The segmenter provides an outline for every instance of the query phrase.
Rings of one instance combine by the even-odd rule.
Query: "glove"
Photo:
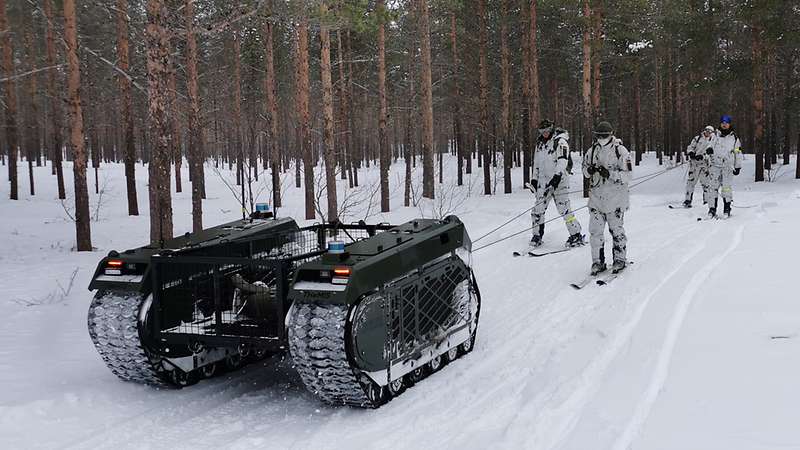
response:
[[[533,188],[534,190],[538,190],[538,182],[535,178],[534,180],[531,180],[530,184]]]
[[[734,168],[733,170],[733,174],[734,176],[738,176],[740,174],[740,170],[742,169],[739,168]]]
[[[708,155],[713,155],[714,153],[713,148],[709,147],[706,151],[705,153]]]
[[[587,173],[591,176],[592,175],[596,172],[596,167],[593,165],[589,165],[587,169]]]
[[[609,178],[610,174],[607,168],[606,168],[602,166],[598,166],[596,169],[596,172],[600,174],[601,177],[605,179]]]
[[[557,174],[552,177],[552,179],[548,182],[547,186],[551,187],[554,189],[558,186],[561,180],[561,174]]]

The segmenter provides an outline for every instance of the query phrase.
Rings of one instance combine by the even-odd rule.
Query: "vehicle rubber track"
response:
[[[123,380],[167,388],[176,388],[169,380],[161,367],[160,358],[150,354],[141,344],[138,328],[138,320],[139,310],[145,299],[140,293],[131,292],[99,291],[95,296],[88,311],[88,327],[90,336],[98,352],[105,363],[113,373]]]
[[[350,365],[347,354],[346,331],[348,307],[339,305],[304,303],[295,305],[292,311],[288,333],[292,359],[306,387],[325,402],[334,405],[347,405],[359,407],[379,407],[379,403],[372,400],[368,397],[359,376]]]

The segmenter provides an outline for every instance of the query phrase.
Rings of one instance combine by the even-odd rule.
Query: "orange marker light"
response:
[[[334,275],[340,277],[346,277],[350,276],[351,272],[351,268],[347,267],[341,267],[339,268],[334,268]]]
[[[108,259],[107,264],[109,267],[120,268],[123,266],[123,261],[119,260],[109,260]]]

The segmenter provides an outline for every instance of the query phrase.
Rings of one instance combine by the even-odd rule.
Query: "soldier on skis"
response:
[[[714,140],[716,137],[715,129],[711,126],[706,126],[702,132],[693,138],[687,149],[687,157],[689,164],[686,187],[686,194],[683,206],[687,208],[691,207],[696,184],[699,180],[703,193],[703,203],[705,204],[709,201],[706,197],[707,193],[709,163],[706,154],[706,150],[714,145]]]
[[[613,136],[613,129],[610,123],[602,121],[594,129],[595,141],[590,149],[586,151],[583,161],[583,175],[590,180],[590,193],[588,205],[590,213],[590,238],[592,261],[591,274],[595,275],[606,270],[604,254],[604,237],[606,222],[613,239],[613,258],[612,273],[618,273],[627,266],[626,249],[627,240],[623,226],[625,212],[629,206],[629,185],[632,168],[630,154],[620,141]]]
[[[733,200],[732,181],[733,176],[739,175],[742,163],[741,143],[733,129],[731,115],[722,115],[720,126],[716,133],[713,145],[706,150],[706,154],[709,161],[709,175],[708,186],[705,196],[709,204],[709,217],[716,217],[718,196],[720,189],[724,205],[723,213],[729,217],[731,213],[731,205]]]
[[[580,224],[570,208],[569,195],[569,174],[571,170],[570,148],[568,143],[569,135],[565,130],[555,127],[552,121],[545,119],[540,122],[538,131],[539,135],[534,153],[533,174],[530,185],[536,196],[536,203],[532,211],[533,235],[530,242],[531,247],[541,246],[544,229],[544,216],[551,199],[553,200],[559,213],[563,218],[570,235],[565,244],[568,247],[583,245],[584,241]]]

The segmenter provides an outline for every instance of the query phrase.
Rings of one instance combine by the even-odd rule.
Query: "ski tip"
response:
[[[522,255],[520,254],[522,253],[515,251],[511,254],[515,257],[518,257]]]

